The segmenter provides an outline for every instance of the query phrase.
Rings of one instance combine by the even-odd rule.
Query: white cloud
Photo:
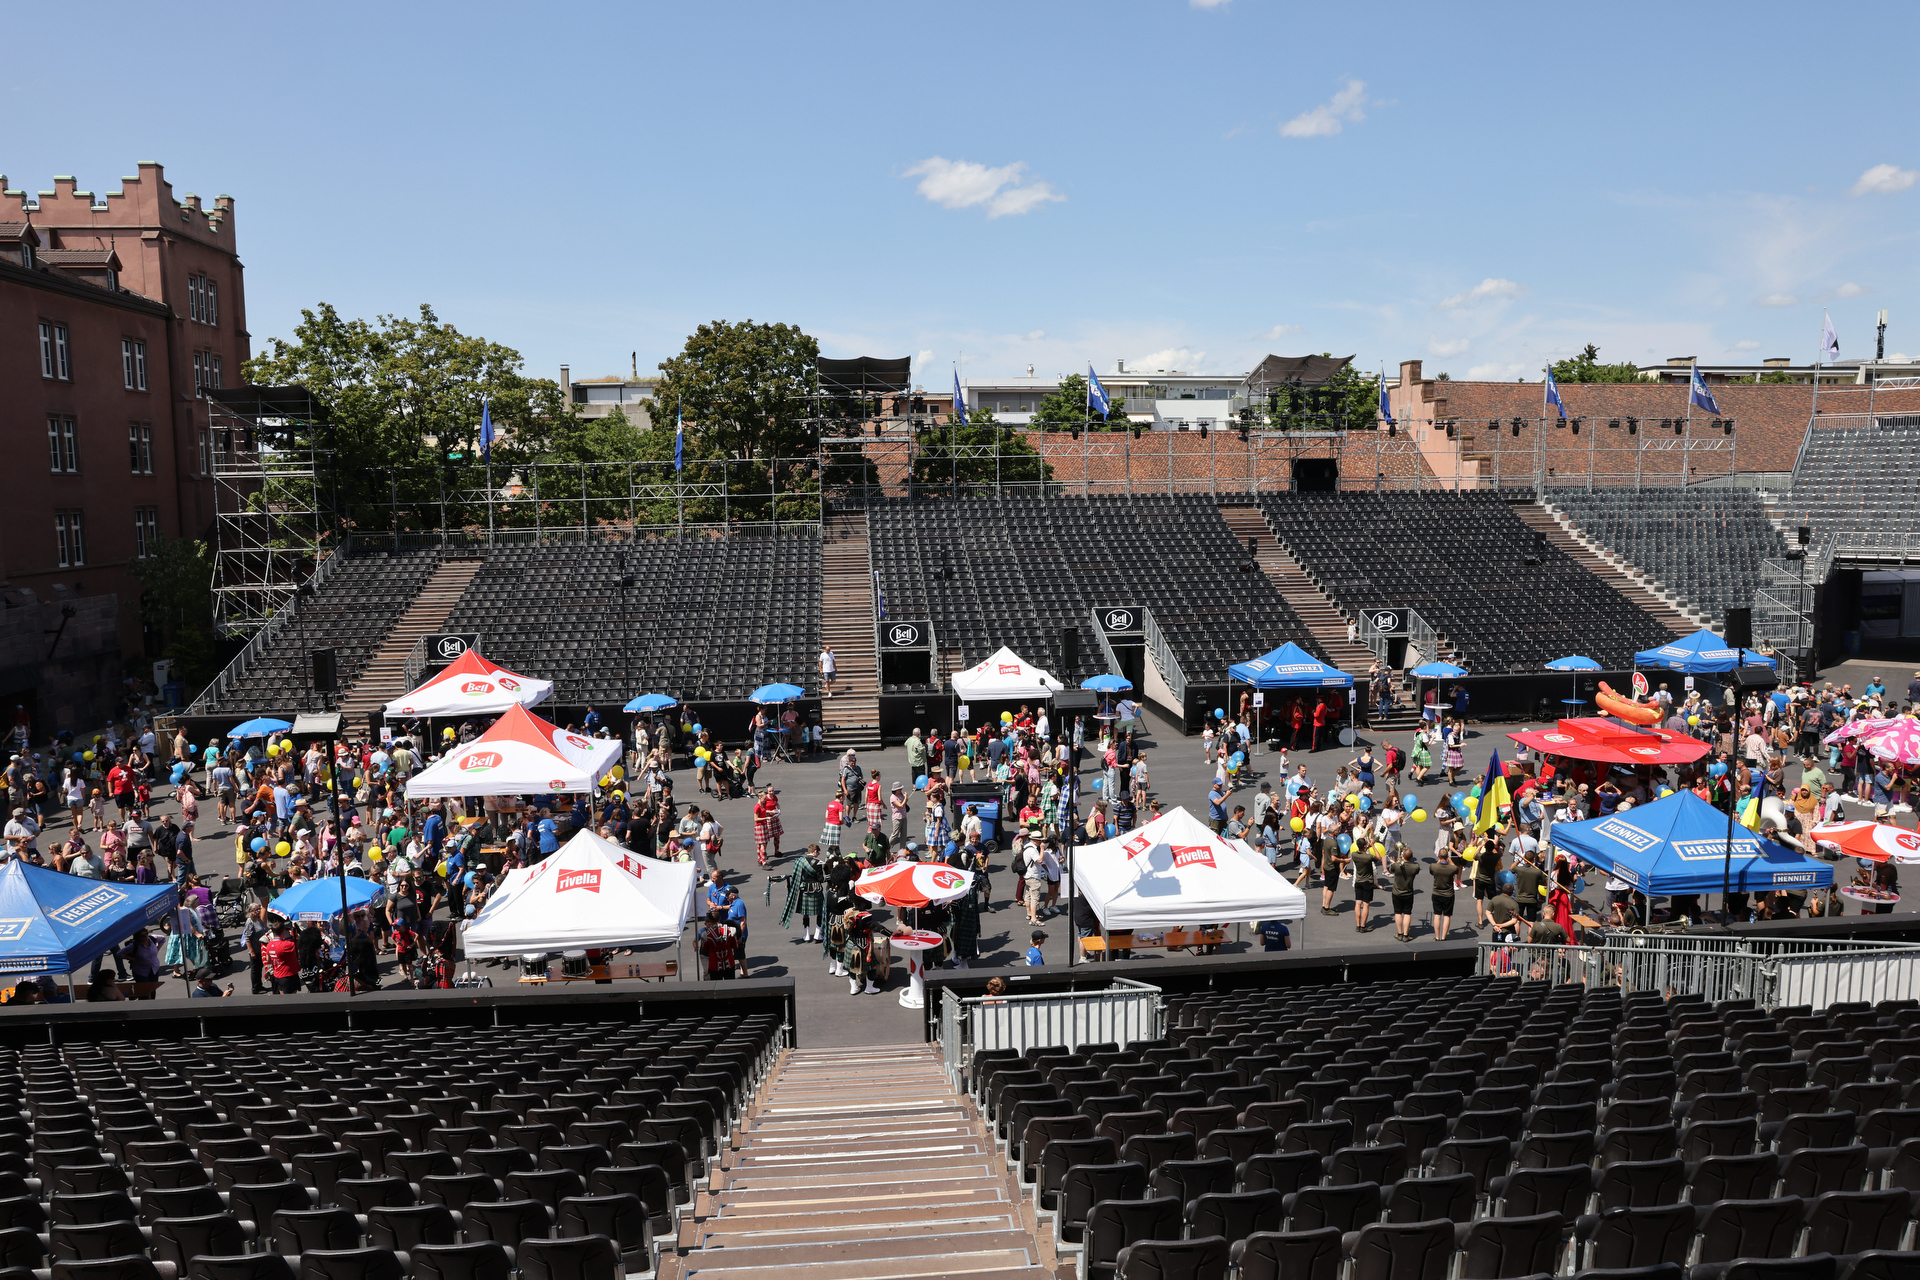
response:
[[[1224,9],[1231,0],[1189,0],[1190,7],[1201,10],[1207,10]]]
[[[1467,352],[1471,345],[1469,339],[1462,338],[1451,340],[1433,339],[1429,341],[1428,348],[1431,353],[1437,356],[1448,357],[1461,355]]]
[[[1028,341],[1040,341],[1045,339],[1046,335],[1045,331],[1036,329],[1028,332],[1025,336]]]
[[[1270,329],[1256,336],[1258,340],[1267,341],[1277,341],[1303,332],[1302,326],[1284,323],[1275,325]]]
[[[1489,300],[1509,300],[1520,296],[1526,292],[1526,287],[1511,280],[1490,277],[1483,280],[1467,292],[1446,297],[1436,304],[1437,309],[1456,309]]]
[[[935,156],[907,168],[905,176],[921,178],[916,190],[929,201],[951,209],[984,206],[989,219],[1027,213],[1043,204],[1067,199],[1044,181],[1024,179],[1024,161],[997,167]]]
[[[1204,363],[1206,352],[1180,347],[1163,349],[1142,357],[1127,360],[1130,370],[1143,372],[1154,371],[1195,371]]]
[[[1468,370],[1467,379],[1473,381],[1509,381],[1519,376],[1524,366],[1517,363],[1490,363],[1474,366]]]
[[[1889,194],[1912,188],[1920,178],[1920,171],[1901,169],[1892,164],[1883,163],[1867,169],[1852,188],[1850,194],[1856,196],[1867,194]]]
[[[934,353],[931,349],[924,349],[919,351],[914,361],[915,367],[921,367],[926,365],[931,359]]]
[[[1869,292],[1868,288],[1853,282],[1847,282],[1839,286],[1835,291],[1835,296],[1845,298],[1863,296]]]
[[[1771,308],[1781,308],[1794,306],[1799,303],[1799,299],[1796,295],[1775,292],[1756,299],[1756,305]]]
[[[1362,122],[1365,118],[1365,109],[1369,102],[1365,82],[1351,78],[1327,101],[1281,124],[1278,129],[1282,136],[1298,138],[1332,136],[1342,132],[1344,122]]]
[[[1732,349],[1738,351],[1751,351],[1759,349],[1762,345],[1758,340],[1748,339],[1734,343]]]

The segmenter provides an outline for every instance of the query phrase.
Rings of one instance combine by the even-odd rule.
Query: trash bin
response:
[[[169,681],[163,685],[162,691],[166,706],[170,709],[180,709],[183,705],[184,684],[179,681]]]
[[[1851,630],[1846,633],[1845,642],[1846,649],[1849,654],[1857,655],[1861,652],[1862,642],[1862,633],[1858,630]]]

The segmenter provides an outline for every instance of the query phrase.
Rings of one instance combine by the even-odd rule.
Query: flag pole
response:
[[[1820,374],[1823,363],[1826,346],[1826,328],[1830,320],[1827,309],[1823,307],[1823,325],[1814,367],[1813,382],[1812,407],[1810,413],[1809,428],[1817,417],[1817,409],[1820,384]]]

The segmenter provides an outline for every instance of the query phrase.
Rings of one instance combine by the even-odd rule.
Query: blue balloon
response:
[[[1091,789],[1096,792],[1103,790],[1104,779],[1096,777],[1091,781]]]
[[[704,726],[700,724],[694,724],[691,731],[696,735],[704,731]]]
[[[1117,828],[1115,824],[1110,823],[1106,825],[1106,833],[1109,838],[1113,838],[1117,836]]]
[[[1224,719],[1225,712],[1223,708],[1216,708],[1213,713],[1216,719]]]
[[[1236,768],[1244,764],[1245,760],[1245,756],[1244,752],[1236,751],[1230,759],[1229,763]]]
[[[1352,842],[1350,834],[1345,833],[1340,833],[1337,837],[1337,845],[1341,852],[1349,852]]]
[[[76,763],[84,763],[85,761],[84,753],[77,751],[73,753],[72,760]]]
[[[918,775],[913,784],[917,790],[924,790],[928,784],[928,775]]]
[[[256,853],[264,850],[267,846],[267,841],[262,837],[254,837],[250,844],[250,848]]]
[[[1710,776],[1716,778],[1725,776],[1728,771],[1728,766],[1723,762],[1716,761],[1710,764],[1708,768],[1708,772]]]
[[[1372,807],[1372,801],[1371,797],[1361,795],[1358,807],[1363,811],[1369,811]]]

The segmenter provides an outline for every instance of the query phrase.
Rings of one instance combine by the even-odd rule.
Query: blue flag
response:
[[[1722,412],[1708,386],[1701,375],[1696,363],[1692,367],[1690,377],[1689,400],[1692,405],[1717,416]]]
[[[680,403],[676,401],[676,437],[674,449],[674,461],[677,472],[683,469],[684,430],[682,409]]]
[[[1558,411],[1559,417],[1564,421],[1568,416],[1566,408],[1558,388],[1550,367],[1545,371],[1545,402],[1555,407]]]
[[[957,422],[962,423],[966,422],[966,403],[956,369],[954,375],[953,405],[952,410]]]
[[[1103,419],[1110,411],[1109,398],[1090,363],[1088,377],[1088,408],[1090,413],[1096,410]]]
[[[495,431],[490,415],[490,409],[488,399],[483,396],[483,407],[482,418],[479,430],[479,445],[484,458],[490,460],[490,450],[494,439]]]
[[[1378,386],[1378,411],[1380,419],[1390,424],[1395,422],[1391,409],[1389,392],[1382,373],[1379,377]]]

